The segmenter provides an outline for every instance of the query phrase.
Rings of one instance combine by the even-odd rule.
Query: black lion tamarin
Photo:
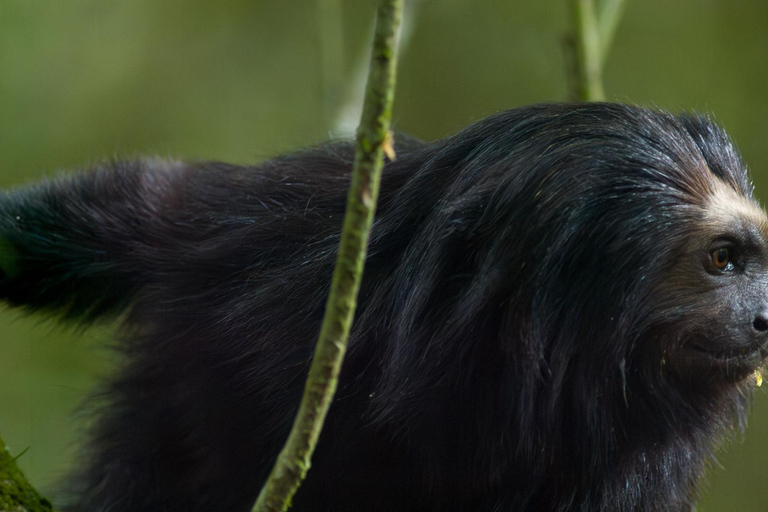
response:
[[[740,424],[768,351],[768,220],[754,199],[745,167],[726,133],[707,118],[614,104],[546,104],[496,114],[448,138],[428,143],[402,137],[396,141],[397,160],[387,163],[350,345],[339,387],[307,479],[293,502],[296,512],[423,511],[436,512],[577,511],[690,511],[697,497],[697,485],[719,440]],[[166,161],[113,162],[80,174],[0,195],[0,296],[10,304],[88,322],[112,314],[121,318],[123,369],[104,386],[105,401],[83,456],[85,467],[72,489],[70,509],[86,512],[248,511],[286,437],[297,408],[323,312],[341,226],[354,149],[350,143],[334,142],[252,166]]]

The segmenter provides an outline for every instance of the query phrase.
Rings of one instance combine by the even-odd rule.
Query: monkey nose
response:
[[[757,314],[754,319],[752,325],[755,332],[763,334],[768,333],[768,311],[764,311]]]

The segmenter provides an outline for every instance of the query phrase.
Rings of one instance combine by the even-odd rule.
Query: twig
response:
[[[573,99],[584,101],[601,101],[605,99],[602,74],[604,64],[624,7],[624,0],[602,0],[596,4],[596,0],[570,0],[573,31],[566,40],[566,65]]]
[[[623,14],[626,4],[624,0],[603,0],[598,2],[597,9],[598,16],[597,23],[597,27],[601,50],[600,60],[603,67],[604,65],[620,20]]]
[[[335,137],[350,137],[354,134],[361,116],[364,100],[366,82],[369,66],[369,53],[366,45],[365,51],[360,51],[356,58],[351,72],[345,82],[343,89],[343,98],[336,104],[337,108],[332,119],[331,134]],[[404,4],[403,19],[398,42],[398,53],[402,55],[407,49],[418,22],[421,8],[426,0],[409,0]]]
[[[343,13],[341,0],[316,0],[318,20],[321,79],[323,92],[325,117],[324,121],[328,123],[338,108],[342,94],[343,86],[344,39],[343,32]]]
[[[291,499],[303,480],[310,466],[310,460],[335,391],[354,313],[373,216],[377,199],[384,152],[391,154],[391,138],[389,131],[394,93],[396,50],[403,5],[403,0],[381,0],[379,4],[368,84],[362,116],[358,130],[356,156],[338,255],[320,334],[299,410],[289,437],[276,463],[253,508],[254,512],[275,512],[287,510]]]

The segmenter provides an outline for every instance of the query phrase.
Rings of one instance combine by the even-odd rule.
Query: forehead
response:
[[[708,226],[717,230],[740,229],[762,237],[763,242],[768,241],[768,218],[764,210],[757,205],[751,198],[746,197],[719,179],[714,179],[705,204],[705,221]]]

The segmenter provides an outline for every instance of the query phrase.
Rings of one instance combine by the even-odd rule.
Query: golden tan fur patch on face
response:
[[[761,233],[768,236],[768,218],[764,210],[752,201],[718,179],[712,183],[712,191],[708,198],[705,208],[707,221],[718,227],[735,219],[757,226]]]

